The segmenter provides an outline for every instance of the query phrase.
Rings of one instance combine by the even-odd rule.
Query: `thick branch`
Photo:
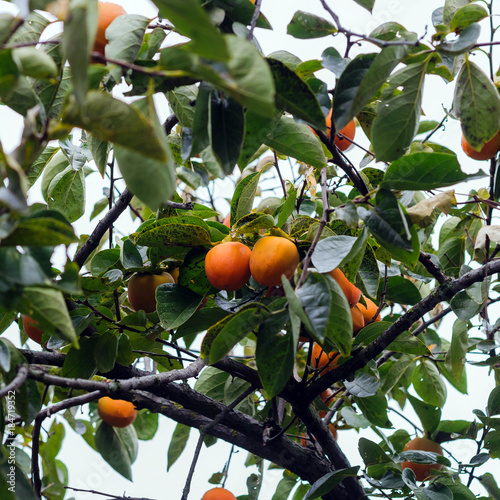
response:
[[[111,210],[106,214],[104,218],[100,220],[93,232],[85,243],[76,254],[74,258],[75,263],[82,267],[89,256],[98,246],[102,238],[106,232],[111,226],[126,209],[133,197],[132,193],[125,189]]]
[[[355,354],[356,356],[348,360],[337,368],[326,374],[317,381],[311,385],[311,390],[301,396],[310,403],[316,396],[336,382],[345,379],[351,374],[365,366],[370,361],[383,352],[400,335],[431,310],[440,302],[449,300],[459,292],[478,282],[483,281],[485,277],[500,272],[500,260],[495,260],[454,280],[449,280],[438,287],[428,296],[401,316],[379,337],[365,348]]]

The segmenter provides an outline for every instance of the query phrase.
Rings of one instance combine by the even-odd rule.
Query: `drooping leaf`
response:
[[[443,407],[447,397],[447,392],[446,387],[436,366],[430,361],[426,360],[422,360],[414,370],[412,380],[414,386],[417,393],[426,403],[442,408]]]
[[[209,127],[212,150],[220,165],[225,175],[230,175],[239,159],[244,136],[244,112],[242,106],[233,99],[229,97],[225,97],[214,90],[211,94],[210,107],[210,127]]]
[[[429,152],[419,152],[404,156],[391,164],[385,173],[382,187],[398,190],[429,190],[449,186],[479,177],[485,177],[483,172],[473,175],[466,174],[462,171],[455,155],[443,153]]]
[[[497,133],[500,127],[500,96],[491,81],[483,71],[470,60],[466,60],[457,76],[453,106],[454,111],[461,121],[462,131],[468,144],[474,148],[479,149]]]
[[[131,466],[136,458],[138,449],[137,436],[134,426],[129,426],[122,428],[113,427],[102,421],[96,430],[95,439],[96,448],[108,464],[125,478],[132,481],[132,475]]]
[[[276,59],[268,58],[267,60],[274,76],[276,91],[276,103],[279,108],[292,114],[296,117],[307,122],[314,127],[326,132],[325,117],[321,109],[319,102],[311,89],[295,72],[282,62]]]
[[[270,147],[275,149],[283,155],[290,156],[309,165],[319,168],[326,166],[326,161],[324,152],[318,139],[313,133],[311,129],[306,125],[295,122],[291,117],[283,116],[277,125],[264,140],[264,143]]]
[[[172,466],[177,460],[180,456],[184,450],[188,441],[189,436],[191,427],[178,423],[175,428],[168,448],[167,457],[167,473]]]
[[[228,49],[220,32],[213,24],[208,15],[197,0],[153,0],[159,9],[160,16],[167,19],[174,24],[179,33],[191,39],[190,50],[199,55],[211,59],[223,61],[227,61],[230,56]]]
[[[173,283],[167,283],[159,286],[156,290],[157,310],[161,323],[165,330],[176,329],[190,318],[201,304],[203,297],[187,289],[180,285]]]
[[[337,84],[333,105],[333,118],[337,130],[341,129],[354,118],[373,97],[392,72],[397,65],[405,56],[408,49],[403,45],[383,48],[379,54],[362,54],[353,59],[343,72]]]
[[[411,64],[395,73],[389,80],[389,86],[382,91],[381,101],[377,107],[377,115],[372,127],[371,138],[377,161],[392,161],[401,157],[410,145],[417,132],[421,113],[421,104],[424,78],[427,70],[428,60],[418,63]]]

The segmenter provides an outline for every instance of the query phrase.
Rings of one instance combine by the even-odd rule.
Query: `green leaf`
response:
[[[202,371],[195,384],[194,389],[199,392],[217,401],[223,402],[225,393],[225,385],[230,375],[227,373],[213,367],[209,366]]]
[[[206,359],[211,365],[220,360],[232,350],[234,346],[260,325],[269,316],[269,312],[266,307],[260,304],[254,303],[249,307],[241,310],[237,313],[230,317],[226,318],[209,329],[204,338],[201,349],[201,358]]]
[[[375,3],[375,0],[354,0],[357,4],[361,6],[367,10],[371,13]]]
[[[23,48],[14,49],[12,54],[14,59],[17,63],[22,74],[33,78],[48,79],[58,77],[59,70],[51,56],[33,47],[21,47]]]
[[[221,61],[227,61],[230,57],[230,53],[223,37],[220,32],[212,23],[208,15],[197,0],[155,0],[154,2],[159,9],[159,13],[160,17],[165,18],[172,22],[179,33],[191,39],[190,47],[190,51],[206,58]]]
[[[367,466],[378,464],[393,463],[393,461],[386,453],[382,447],[372,441],[365,438],[360,438],[358,442],[358,446],[359,452],[364,463]]]
[[[104,373],[111,371],[114,367],[118,351],[118,340],[117,336],[110,332],[106,332],[104,335],[99,336],[94,348],[94,355],[96,366],[99,372]]]
[[[125,269],[132,269],[141,268],[143,264],[143,259],[141,254],[134,243],[129,239],[128,239],[123,242],[123,245],[120,250],[120,259],[122,264]]]
[[[103,178],[107,167],[108,154],[109,150],[109,146],[107,142],[101,140],[92,134],[90,132],[87,136],[87,142],[93,158],[100,174]]]
[[[157,413],[153,413],[148,410],[144,409],[138,411],[136,418],[133,423],[135,429],[139,440],[152,440],[155,436],[159,426],[159,416]]]
[[[468,349],[469,341],[467,324],[459,319],[457,319],[453,325],[452,336],[452,340],[447,354],[445,360],[448,369],[450,369],[452,374],[458,382],[460,380],[463,371],[465,367],[466,355]]]
[[[137,435],[134,426],[130,425],[123,428],[119,428],[113,427],[102,421],[96,431],[95,438],[95,442],[97,450],[108,464],[120,474],[127,479],[132,480],[132,475],[131,466],[137,455],[138,448]]]
[[[469,320],[478,314],[483,307],[483,303],[478,303],[469,296],[466,291],[461,291],[454,296],[450,301],[450,305],[453,311],[461,321],[465,322]]]
[[[406,155],[395,161],[390,165],[385,174],[381,186],[388,189],[403,190],[431,190],[452,185],[479,177],[484,177],[484,173],[480,172],[477,174],[469,175],[462,172],[460,165],[455,155],[443,153],[427,152],[419,152],[408,155]]]
[[[90,338],[84,337],[80,338],[80,344],[79,349],[71,347],[66,356],[63,366],[62,375],[68,377],[89,379],[96,374],[97,369],[94,352],[98,338],[96,335]]]
[[[450,29],[458,33],[463,30],[471,24],[476,23],[488,16],[488,12],[481,6],[476,3],[470,3],[461,8],[455,12],[451,20],[450,25]]]
[[[58,210],[71,222],[74,222],[84,215],[85,211],[85,180],[83,170],[76,170],[69,166],[53,178],[48,189],[48,208]]]
[[[402,261],[412,269],[419,259],[420,246],[417,234],[413,226],[408,227],[408,222],[407,215],[393,193],[385,189],[381,188],[376,195],[376,206],[374,210],[368,210],[363,207],[358,207],[358,212],[361,217],[377,241],[396,258]]]
[[[345,69],[339,79],[336,88],[333,104],[333,117],[336,129],[340,130],[345,126],[372,100],[374,95],[384,83],[395,68],[408,52],[408,48],[403,45],[383,48],[379,54],[362,54],[353,59]]]
[[[88,71],[88,67],[90,56],[96,33],[98,16],[97,1],[77,0],[71,3],[70,12],[64,23],[64,36],[62,40],[62,47],[64,56],[70,64],[75,97],[80,109],[85,108],[85,97],[89,86]]]
[[[345,263],[351,262],[364,246],[368,234],[364,231],[359,237],[355,237],[343,235],[330,236],[320,240],[317,245],[312,257],[312,263],[317,270],[322,273],[330,272]]]
[[[356,476],[359,470],[359,466],[349,468],[339,469],[327,474],[315,482],[307,492],[303,499],[304,500],[320,498],[334,489],[344,478]]]
[[[46,17],[37,12],[30,12],[22,24],[9,39],[9,44],[13,45],[13,46],[25,43],[31,43],[38,42],[41,35],[45,28],[52,22]]]
[[[41,187],[42,195],[45,201],[49,200],[48,199],[48,195],[49,187],[54,177],[64,171],[69,165],[69,161],[62,151],[58,148],[50,158],[47,162],[44,168]]]
[[[295,122],[292,117],[283,116],[275,127],[263,141],[266,145],[276,150],[283,155],[290,156],[309,165],[319,168],[326,167],[326,160],[324,151],[319,140],[307,125]]]
[[[259,329],[257,337],[256,360],[259,376],[268,397],[273,397],[279,394],[285,386],[290,377],[292,376],[296,352],[296,345],[291,334],[283,335],[281,331],[287,319],[288,314],[279,316],[272,316],[266,319],[262,324]]]
[[[232,98],[223,96],[218,91],[212,91],[210,103],[210,127],[209,127],[211,143],[213,152],[219,163],[225,175],[230,175],[239,159],[244,136],[244,112],[242,106]]]
[[[360,398],[354,397],[354,401],[365,417],[373,424],[379,427],[386,428],[392,428],[392,424],[389,420],[387,414],[387,401],[385,396],[380,391],[377,395],[365,398]]]
[[[13,233],[2,241],[2,246],[14,246],[19,245],[28,247],[31,246],[37,247],[48,246],[67,245],[79,241],[72,228],[69,224],[50,217],[35,217],[26,219],[20,221]]]
[[[444,6],[442,14],[442,19],[440,20],[440,24],[443,23],[449,25],[453,17],[459,9],[470,3],[470,0],[445,0]]]
[[[105,47],[105,51],[106,57],[115,60],[124,61],[130,63],[134,63],[139,53],[144,36],[145,31],[149,24],[150,19],[140,15],[130,14],[119,16],[113,20],[106,30],[106,37],[108,41]],[[122,68],[112,68],[111,73],[118,83],[121,78]]]
[[[438,52],[454,56],[467,52],[474,47],[480,35],[481,27],[476,22],[466,27],[454,41],[444,41],[435,48],[439,51]]]
[[[173,340],[205,331],[213,325],[221,320],[230,314],[229,312],[223,310],[218,307],[213,307],[209,308],[204,308],[196,312],[184,323],[178,328],[173,337]]]
[[[431,353],[429,349],[419,338],[414,336],[409,332],[403,332],[400,336],[387,347],[387,350],[406,354],[421,355],[430,355]]]
[[[496,386],[491,392],[488,398],[488,402],[487,406],[488,414],[489,416],[496,415],[500,414],[500,386]]]
[[[414,387],[417,393],[426,403],[442,408],[446,402],[447,394],[446,386],[440,375],[440,373],[433,362],[423,359],[417,366],[413,372],[412,381]]]
[[[210,233],[208,227],[204,221],[197,217],[183,216],[185,217],[172,217],[158,220],[149,225],[139,232],[136,238],[136,243],[141,246],[163,247],[167,241],[170,245],[177,244],[184,246],[191,246],[206,245],[210,244]]]
[[[251,212],[257,188],[260,178],[261,172],[258,172],[251,174],[241,180],[237,185],[231,201],[230,222],[231,228],[239,220]]]
[[[440,423],[441,415],[441,410],[438,406],[430,404],[426,402],[422,401],[415,397],[407,393],[408,402],[409,401],[416,413],[419,418],[426,433],[431,434],[437,429]]]
[[[288,194],[288,196],[283,205],[279,213],[278,218],[277,227],[282,228],[285,224],[294,211],[296,207],[297,190],[293,189]]]
[[[112,97],[108,94],[98,91],[92,90],[86,95],[85,106],[85,116],[74,99],[70,98],[63,111],[62,121],[66,124],[82,128],[94,134],[101,140],[113,143],[126,149],[139,154],[138,161],[145,157],[152,158],[164,163],[169,160],[168,153],[163,140],[155,131],[153,123],[140,111],[135,107]],[[135,162],[136,171],[142,172],[142,181],[147,180],[143,170],[138,168]]]
[[[103,274],[116,264],[120,258],[120,251],[117,247],[112,249],[106,249],[99,252],[92,258],[90,269],[93,276],[98,276]]]
[[[372,127],[371,136],[372,143],[377,160],[382,161],[392,161],[401,157],[409,147],[417,132],[421,113],[421,106],[423,83],[427,68],[428,60],[418,63],[411,64],[395,73],[389,80],[389,86],[382,91],[381,101],[377,107],[377,115]],[[397,90],[402,87],[401,91]]]
[[[178,423],[175,428],[173,433],[167,453],[167,473],[172,466],[177,460],[180,457],[186,446],[189,438],[191,427]]]
[[[324,37],[337,32],[337,28],[328,21],[318,16],[300,10],[295,12],[292,19],[287,27],[287,34],[299,39],[307,39]]]
[[[422,295],[416,285],[409,280],[400,276],[393,276],[389,278],[388,277],[385,289],[386,289],[387,300],[402,304],[414,305],[422,300]]]
[[[493,500],[500,500],[500,490],[493,475],[488,473],[478,477],[480,482]]]
[[[345,296],[337,282],[330,277],[310,271],[302,287],[295,292],[301,303],[313,329],[309,332],[319,344],[328,348],[330,343],[336,346],[345,357],[351,353],[352,337],[352,318],[349,305]]]
[[[318,101],[308,84],[303,81],[295,72],[282,62],[276,59],[268,58],[267,61],[272,71],[274,78],[276,90],[276,103],[278,108],[286,111],[292,114],[297,118],[305,121],[316,128],[326,132],[326,128],[325,117]]]
[[[193,129],[196,123],[195,119],[196,109],[198,105],[198,87],[195,85],[190,85],[188,86],[181,86],[171,91],[166,94],[169,104],[178,119],[180,126]],[[192,134],[196,137],[196,132],[194,129]],[[192,105],[196,102],[195,106]]]
[[[349,59],[343,58],[335,48],[329,47],[323,51],[322,56],[321,54],[323,67],[333,72],[338,79],[349,63]]]
[[[412,366],[415,361],[413,357],[404,355],[397,359],[394,363],[389,370],[385,375],[381,388],[382,392],[386,394],[394,388],[399,381],[405,374],[408,369]]]
[[[485,73],[477,66],[469,60],[466,60],[458,74],[453,104],[453,109],[461,122],[463,135],[469,144],[474,148],[479,149],[497,133],[500,127],[500,97],[494,85]]]
[[[161,324],[165,330],[174,330],[187,321],[194,313],[200,305],[203,299],[201,296],[180,285],[173,283],[161,284],[156,290],[157,310]]]
[[[344,384],[349,393],[360,398],[364,398],[376,395],[380,385],[379,380],[375,376],[365,373],[361,372],[357,372],[354,377],[353,381],[346,380]]]
[[[40,328],[45,331],[55,332],[57,336],[77,347],[78,341],[62,293],[56,289],[36,287],[25,287],[22,294],[23,313],[28,315],[40,323]]]

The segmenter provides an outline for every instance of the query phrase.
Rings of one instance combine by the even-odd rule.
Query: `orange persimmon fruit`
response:
[[[330,353],[326,353],[321,347],[320,345],[315,343],[313,346],[311,359],[313,367],[320,370],[321,375],[338,367],[337,361],[340,357],[340,353],[336,351]]]
[[[105,55],[105,47],[108,42],[105,32],[114,19],[122,15],[127,14],[123,7],[115,3],[109,2],[98,2],[98,24],[94,42],[93,51],[98,52],[103,55]]]
[[[440,455],[443,455],[442,447],[437,443],[425,437],[416,437],[408,442],[404,447],[403,451],[427,451],[434,452]],[[409,468],[414,471],[417,481],[424,481],[429,478],[431,469],[440,470],[442,469],[442,464],[426,464],[416,463],[408,461],[404,461],[401,465],[402,469]]]
[[[38,321],[35,320],[29,316],[23,314],[21,318],[24,330],[27,336],[32,340],[36,342],[41,345],[41,341],[43,333],[43,331],[35,325],[38,325]]]
[[[364,316],[362,312],[359,308],[358,305],[355,305],[350,309],[351,313],[353,328],[353,333],[355,334],[361,330],[365,325],[365,320]]]
[[[203,496],[201,500],[236,500],[236,498],[231,492],[224,488],[217,487],[207,491]]]
[[[361,296],[361,290],[358,288],[348,280],[343,272],[338,268],[336,268],[328,273],[341,287],[349,303],[350,307],[352,307],[358,303]]]
[[[137,411],[133,403],[123,400],[116,400],[106,396],[99,399],[97,405],[97,410],[99,415],[103,421],[112,426],[121,428],[126,427],[134,422],[137,414]]]
[[[466,155],[476,160],[488,160],[494,157],[500,149],[500,130],[491,140],[485,143],[482,147],[480,151],[478,151],[470,146],[466,139],[464,135],[462,135],[461,146]]]
[[[271,236],[266,236],[257,241],[251,253],[250,260],[250,271],[253,278],[260,284],[271,287],[282,285],[281,276],[284,275],[287,279],[291,279],[300,260],[299,253],[295,244],[291,241],[283,237]]]
[[[376,322],[381,321],[381,317],[379,313],[375,318],[376,312],[377,314],[378,307],[370,298],[364,297],[366,303],[366,307],[360,302],[357,303],[357,306],[361,312],[364,318],[366,324],[373,321]]]
[[[217,245],[208,252],[205,258],[205,269],[208,280],[215,287],[221,290],[234,291],[241,289],[248,281],[250,277],[250,271],[249,262],[252,251],[247,246],[239,242],[225,242]]]
[[[156,309],[156,289],[160,284],[167,283],[175,283],[175,280],[170,273],[164,272],[161,274],[145,274],[137,273],[132,276],[128,283],[128,297],[131,307],[136,311],[143,310],[147,313],[153,313]]]

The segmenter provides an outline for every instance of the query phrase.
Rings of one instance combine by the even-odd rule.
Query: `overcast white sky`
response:
[[[166,454],[174,424],[161,416],[160,430],[153,442],[140,442],[139,456],[133,468],[135,482],[130,483],[115,472],[79,438],[70,434],[59,457],[69,468],[71,487],[102,491],[118,495],[122,494],[160,499],[179,499],[197,438],[197,431],[193,430],[189,448],[167,475],[166,470]],[[373,16],[351,0],[337,1],[329,0],[329,5],[339,13],[343,25],[354,31],[367,34],[382,22],[397,21],[422,36],[427,29],[432,34],[431,12],[442,3],[435,0],[376,0]],[[273,26],[274,31],[256,30],[256,35],[266,55],[276,50],[287,50],[299,56],[302,60],[319,59],[324,49],[332,45],[343,53],[343,37],[302,41],[286,35],[286,27],[296,10],[304,10],[329,18],[318,0],[263,0],[263,11]],[[485,377],[484,370],[471,369],[470,395],[464,397],[450,387],[449,392],[450,405],[446,407],[443,418],[456,419],[473,419],[472,408],[484,409],[489,392],[493,386],[493,380]],[[198,499],[210,487],[206,480],[215,472],[221,471],[228,457],[230,446],[222,444],[202,450],[200,461],[193,481],[191,499]],[[424,95],[425,118],[440,121],[443,115],[442,107],[450,109],[453,95],[452,84],[445,84],[438,76],[428,78]],[[0,110],[0,139],[6,151],[12,151],[19,142],[22,129],[22,119],[3,106]],[[451,121],[446,125],[446,131],[435,135],[434,139],[457,151],[464,171],[471,172],[488,166],[470,160],[459,150],[460,128],[458,123]],[[246,477],[256,469],[247,469],[242,465],[248,453],[240,450],[233,459],[226,487],[237,496],[246,493]],[[358,435],[353,431],[339,433],[339,443],[355,465],[361,463],[357,450]],[[154,17],[157,10],[149,0],[115,0],[129,12]],[[266,472],[260,500],[270,500],[282,473],[276,471]],[[88,213],[95,202],[102,197],[102,182],[97,174],[89,178],[93,184],[88,191]],[[475,445],[471,442],[461,442],[459,446],[450,446],[459,460],[466,462],[475,454]],[[78,232],[89,232],[96,223],[83,220],[78,222]],[[13,5],[0,0],[0,13],[13,10]],[[396,427],[405,426],[404,422],[391,412],[390,417]],[[355,151],[349,154],[355,165],[361,160],[362,154]],[[359,128],[356,139],[366,146],[367,142]],[[97,498],[83,493],[74,493],[76,499]],[[377,437],[368,431],[363,431],[362,435],[377,441]],[[481,468],[483,472],[499,470],[492,465]],[[329,73],[325,71],[318,76],[332,81]],[[160,109],[163,118],[170,113],[165,106]],[[479,56],[474,59],[480,64],[484,64],[486,58]],[[221,202],[221,211],[227,210],[227,204]],[[485,493],[476,486],[477,493]],[[18,337],[17,332],[8,336]],[[483,30],[488,28],[483,21]]]

